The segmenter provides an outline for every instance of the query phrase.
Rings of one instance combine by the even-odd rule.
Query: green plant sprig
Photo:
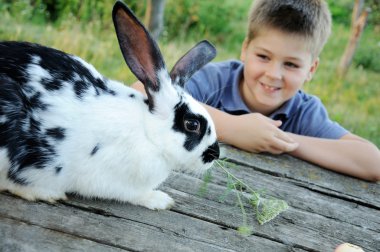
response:
[[[226,167],[226,163],[231,163],[225,160],[219,160],[216,162],[216,167],[221,169],[227,176],[227,191],[234,191],[236,194],[237,202],[241,210],[243,217],[243,221],[242,225],[238,229],[239,233],[246,235],[252,235],[253,229],[248,223],[246,208],[243,203],[243,198],[247,199],[249,203],[253,208],[255,212],[256,220],[262,225],[272,220],[282,212],[288,209],[288,204],[283,200],[278,199],[273,197],[266,198],[256,190],[255,190],[242,180],[230,172]],[[201,186],[202,193],[205,193],[207,184],[212,180],[211,172],[207,172],[202,187]],[[244,187],[246,192],[242,191]]]

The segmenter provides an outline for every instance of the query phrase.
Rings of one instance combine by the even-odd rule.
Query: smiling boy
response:
[[[211,115],[215,123],[219,140],[250,152],[268,152],[274,154],[286,153],[329,169],[367,180],[380,181],[380,151],[375,145],[364,139],[351,133],[329,118],[326,109],[317,97],[307,94],[301,90],[304,84],[311,80],[319,64],[319,55],[330,34],[331,19],[327,4],[322,0],[255,0],[249,16],[249,23],[247,35],[242,45],[240,59],[208,64],[194,75],[186,85],[187,91],[196,99],[203,103]],[[142,90],[138,83],[135,88]]]

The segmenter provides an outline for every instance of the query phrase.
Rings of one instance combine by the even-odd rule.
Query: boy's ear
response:
[[[313,77],[319,65],[319,57],[315,59],[311,66],[309,70],[308,77],[307,75],[306,82],[312,81],[311,80]]]
[[[245,38],[242,44],[240,56],[240,59],[243,63],[245,60],[246,50],[248,46],[249,43],[248,38]]]

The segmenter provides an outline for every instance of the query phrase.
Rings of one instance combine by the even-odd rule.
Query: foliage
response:
[[[167,3],[166,18],[165,20],[168,25],[167,30],[167,35],[170,40],[177,37],[178,31],[181,31],[180,36],[184,37],[189,36],[198,40],[212,36],[215,42],[229,44],[237,40],[239,44],[243,40],[245,33],[246,23],[250,1],[241,1],[239,5],[233,0],[229,0],[217,3],[210,1],[169,0],[168,0]]]
[[[342,0],[338,1],[332,0],[328,0],[329,8],[332,15],[332,17],[335,23],[339,23],[347,25],[350,25],[352,9],[353,9],[354,0]]]
[[[340,1],[332,0],[327,0],[333,19],[335,23],[339,23],[347,25],[350,25],[351,21],[351,15],[355,0],[338,0]],[[370,14],[368,20],[370,24],[375,26],[380,25],[380,1],[378,0],[366,0],[363,7],[370,10]]]
[[[0,40],[26,40],[51,46],[79,56],[90,62],[102,73],[111,78],[131,83],[136,80],[125,65],[116,40],[111,19],[111,9],[114,1],[90,1],[70,0],[66,1],[50,0],[0,0],[0,24]],[[350,131],[370,140],[380,147],[380,115],[378,98],[380,94],[379,84],[380,76],[380,43],[380,26],[374,17],[380,13],[373,8],[368,25],[360,40],[352,65],[345,80],[341,81],[336,79],[335,71],[349,38],[350,32],[351,12],[354,0],[328,0],[333,13],[334,23],[333,32],[321,56],[321,63],[312,82],[305,86],[305,90],[320,97],[326,106],[331,118],[337,121]],[[164,56],[169,67],[200,39],[208,39],[217,46],[218,53],[216,61],[239,57],[241,43],[245,35],[246,19],[251,0],[236,1],[232,0],[220,1],[180,0],[176,1],[167,0],[166,5],[165,22],[166,30],[163,37],[159,42]],[[135,11],[136,15],[142,19],[144,15],[146,2],[135,0],[123,0]],[[60,11],[56,18],[47,10],[48,2],[54,3],[55,8]],[[372,2],[372,6],[379,6],[379,0],[366,0],[366,5]],[[186,20],[190,20],[191,25],[186,25]]]
[[[377,28],[368,27],[364,32],[363,36],[366,40],[366,46],[359,46],[355,54],[353,62],[356,67],[360,69],[365,69],[380,73],[380,45],[379,36],[375,36],[372,34],[376,28],[378,34],[380,34],[380,26]]]
[[[245,22],[252,0],[246,0],[237,2],[233,0],[227,0],[222,3],[218,2],[195,0],[167,0],[165,14],[168,37],[173,38],[180,31],[185,33],[208,34],[219,34],[234,31],[234,23],[242,21]],[[74,16],[78,21],[87,22],[97,20],[104,24],[108,24],[109,13],[112,8],[114,1],[93,1],[71,0],[0,0],[0,11],[7,11],[24,20],[30,20],[38,22],[56,22],[68,16]],[[333,17],[334,21],[348,25],[350,21],[349,17],[351,16],[354,0],[327,0]],[[380,0],[365,0],[365,8],[371,8],[370,23],[374,25],[380,25]],[[135,12],[137,16],[142,17],[145,13],[146,1],[134,0],[124,0]]]
[[[248,202],[254,212],[257,221],[262,225],[272,220],[289,207],[287,203],[283,200],[268,196],[266,196],[263,190],[255,190],[242,180],[231,173],[228,167],[232,167],[235,165],[225,160],[217,160],[214,168],[219,170],[225,174],[226,178],[226,189],[223,195],[219,197],[219,201],[224,201],[229,194],[234,193],[236,197],[237,204],[241,210],[243,219],[243,224],[237,229],[241,233],[247,235],[251,234],[253,230],[248,224],[248,216],[244,202]],[[207,192],[207,186],[212,180],[211,170],[209,170],[204,174],[204,179],[199,191],[202,196]]]
[[[9,12],[20,21],[25,21],[32,20],[32,22],[41,23],[51,22],[54,23],[59,23],[64,21],[68,18],[72,18],[85,23],[96,20],[97,22],[108,24],[113,2],[109,1],[92,1],[70,0],[61,1],[49,0],[0,0],[0,10]]]

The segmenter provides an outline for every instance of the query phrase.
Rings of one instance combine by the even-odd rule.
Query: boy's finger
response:
[[[343,243],[345,244],[341,244],[333,251],[336,252],[363,252],[365,251],[361,248],[355,245],[347,243]]]
[[[283,142],[279,142],[274,145],[268,150],[267,151],[273,154],[280,154],[290,152],[295,150],[298,146],[298,144],[296,143],[291,144]]]
[[[275,136],[276,138],[288,143],[295,143],[295,142],[289,135],[284,132],[280,130],[279,131],[275,133]]]
[[[290,143],[292,144],[288,144],[286,147],[286,150],[287,152],[291,152],[297,149],[299,145],[298,143]]]
[[[287,143],[283,145],[283,150],[286,152],[290,152],[295,150],[300,145],[297,143]]]
[[[266,118],[268,117],[265,118],[272,124],[277,127],[280,127],[282,125],[282,121],[280,120],[274,120],[270,118]]]
[[[275,148],[283,151],[284,152],[289,152],[293,151],[297,148],[299,144],[293,141],[290,137],[286,136],[285,135],[284,139],[278,138],[275,141]]]

